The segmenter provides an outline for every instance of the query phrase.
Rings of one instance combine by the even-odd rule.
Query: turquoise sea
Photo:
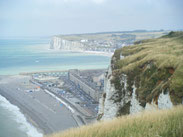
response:
[[[0,75],[13,75],[18,74],[21,72],[28,72],[52,70],[63,70],[79,68],[80,69],[88,69],[107,68],[109,64],[110,57],[99,55],[88,55],[85,53],[73,53],[49,50],[49,43],[50,39],[36,38],[27,39],[0,39]],[[19,108],[9,103],[4,97],[0,96],[0,137],[40,137],[42,136],[31,124],[27,122],[24,116],[20,111]]]
[[[105,56],[93,55],[88,55],[85,53],[73,53],[50,50],[49,49],[49,39],[0,39],[0,75],[17,74],[21,72],[41,71],[42,70],[64,70],[76,68],[85,69],[106,68],[108,68],[107,67],[109,63],[110,57]]]

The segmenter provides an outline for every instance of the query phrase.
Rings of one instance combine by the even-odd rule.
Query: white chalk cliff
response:
[[[183,67],[182,60],[179,62],[170,61],[174,56],[178,61],[182,54],[177,54],[176,57],[173,51],[171,57],[169,52],[164,52],[164,48],[171,48],[172,51],[172,45],[174,45],[176,47],[180,47],[180,40],[182,40],[182,32],[170,32],[169,34],[160,38],[156,39],[144,40],[133,45],[124,47],[116,50],[112,58],[111,59],[111,63],[107,72],[105,76],[104,89],[104,95],[103,95],[99,105],[99,115],[98,119],[107,119],[112,118],[123,115],[130,114],[135,114],[144,110],[167,109],[171,108],[175,105],[183,104],[183,87],[182,80],[183,82],[182,67]],[[171,47],[169,43],[172,43]]]
[[[95,53],[99,54],[102,53],[106,54],[106,53],[111,56],[113,53],[115,49],[116,48],[109,45],[109,47],[106,47],[106,46],[105,42],[102,42],[93,40],[81,39],[82,40],[78,39],[76,40],[72,39],[72,37],[68,39],[64,37],[60,36],[55,36],[51,39],[50,43],[50,47],[49,48],[53,50],[63,51],[74,52],[82,52]]]
[[[113,84],[111,83],[112,75],[111,67],[109,67],[107,74],[105,77],[105,83],[104,92],[105,96],[102,96],[99,103],[99,110],[98,114],[100,115],[102,120],[114,118],[114,117],[118,116],[118,114],[121,108],[122,108],[128,103],[130,103],[129,112],[129,114],[135,114],[144,110],[164,109],[172,108],[173,107],[173,103],[172,103],[168,92],[164,94],[163,92],[159,95],[158,100],[158,104],[153,103],[155,102],[148,103],[147,102],[145,107],[141,106],[139,101],[136,96],[136,88],[134,84],[133,86],[133,90],[132,95],[129,94],[126,88],[123,90],[127,92],[127,94],[124,95],[120,102],[115,103],[114,99],[115,97],[115,88]],[[124,75],[121,78],[125,84],[126,86],[127,84],[126,77],[128,76]],[[124,87],[126,87],[125,85]]]
[[[71,41],[63,39],[59,37],[55,37],[57,36],[53,37],[50,43],[50,49],[60,50],[65,51],[84,51],[85,49],[85,45],[83,43],[76,41]]]

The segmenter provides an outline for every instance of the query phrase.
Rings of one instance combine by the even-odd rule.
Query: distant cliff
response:
[[[53,37],[50,43],[50,49],[58,50],[63,51],[71,51],[75,52],[90,51],[101,52],[108,53],[112,53],[114,52],[116,48],[115,47],[111,47],[107,45],[106,47],[105,42],[95,41],[91,40],[89,41],[86,39],[76,40],[72,40],[72,38],[68,40],[69,39],[63,39],[65,38],[54,36],[56,37]]]
[[[53,37],[50,43],[50,49],[54,49],[66,51],[85,51],[86,47],[85,49],[85,45],[80,42],[75,41],[71,41],[63,39],[59,37]]]
[[[181,104],[183,101],[183,32],[170,32],[169,34],[156,39],[152,39],[140,41],[135,43],[135,45],[124,47],[120,49],[116,50],[111,60],[111,63],[105,77],[105,84],[103,97],[100,100],[99,111],[99,115],[98,119],[106,119],[111,118],[122,115],[129,114],[133,114],[141,111],[145,109],[159,109],[170,108],[174,105]]]
[[[127,32],[108,32],[98,33],[82,34],[62,35],[58,35],[53,37],[50,43],[50,49],[54,49],[64,51],[92,51],[110,53],[114,53],[115,50],[120,48],[124,46],[132,44],[134,41],[139,40],[159,37],[168,32],[166,31],[146,31],[142,32],[136,31],[131,31]]]

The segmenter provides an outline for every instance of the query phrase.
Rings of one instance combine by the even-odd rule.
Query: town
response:
[[[27,92],[32,93],[32,92],[36,92],[40,90],[44,90],[49,94],[54,97],[59,98],[63,101],[61,104],[66,105],[68,105],[68,108],[72,108],[71,110],[72,112],[72,109],[77,112],[77,121],[80,121],[80,125],[82,125],[90,123],[96,120],[97,115],[98,111],[98,107],[99,99],[102,95],[104,88],[104,77],[106,70],[104,69],[81,70],[75,69],[70,69],[72,70],[64,71],[58,71],[42,72],[22,73],[22,75],[28,75],[32,76],[30,82],[37,86],[33,88],[27,89]]]

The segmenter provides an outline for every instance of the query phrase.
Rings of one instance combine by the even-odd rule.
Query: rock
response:
[[[53,37],[53,38],[50,43],[50,49],[52,49],[64,51],[73,51],[77,52],[77,51],[81,52],[79,51],[84,51],[85,49],[85,47],[83,43],[77,41],[73,41],[65,40],[61,38],[57,37]]]

